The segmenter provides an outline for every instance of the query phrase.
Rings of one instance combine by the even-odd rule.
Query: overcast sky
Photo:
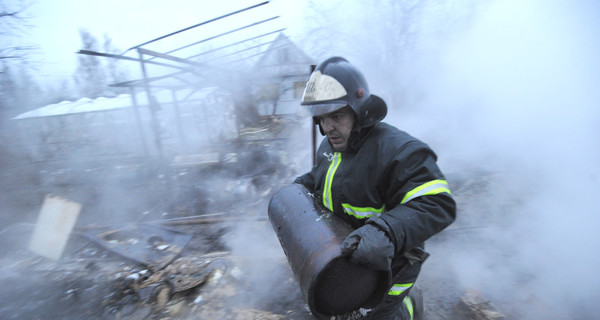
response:
[[[78,29],[85,28],[101,42],[105,34],[111,38],[115,47],[123,50],[161,36],[225,14],[264,2],[260,0],[213,1],[207,0],[194,1],[186,0],[104,0],[100,1],[84,0],[57,0],[53,1],[37,1],[26,10],[32,27],[21,40],[28,44],[38,45],[40,49],[39,64],[41,74],[53,80],[71,77],[76,67],[77,56],[75,52],[82,48]],[[302,1],[291,0],[273,0],[267,4],[251,10],[251,15],[237,15],[238,21],[227,18],[227,23],[217,27],[214,23],[210,25],[214,32],[222,32],[266,18],[278,15],[282,16],[268,25],[273,30],[286,26],[286,34],[294,34],[295,21],[302,7]]]

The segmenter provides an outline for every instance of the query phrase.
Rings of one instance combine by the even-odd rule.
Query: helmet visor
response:
[[[339,102],[335,103],[336,102],[332,103],[324,104],[306,105],[302,105],[302,108],[305,110],[313,117],[319,116],[336,111],[347,106],[347,104],[343,102]]]

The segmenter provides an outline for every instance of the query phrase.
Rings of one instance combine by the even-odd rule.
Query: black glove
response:
[[[385,232],[375,224],[368,223],[352,232],[341,244],[342,256],[349,256],[349,260],[353,263],[365,265],[369,268],[376,270],[387,271],[391,271],[391,262],[395,252],[395,247]]]

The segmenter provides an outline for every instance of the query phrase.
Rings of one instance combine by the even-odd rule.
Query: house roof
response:
[[[310,72],[309,67],[313,62],[311,58],[298,47],[282,32],[280,32],[270,46],[262,55],[253,68],[262,69],[259,74],[266,75],[265,74],[282,76],[297,75],[308,75]],[[71,114],[108,111],[113,110],[130,108],[132,105],[131,94],[122,94],[112,98],[102,97],[94,99],[84,98],[74,101],[62,101],[58,103],[47,105],[21,114],[13,118],[14,120],[66,115]],[[199,90],[189,89],[183,89],[177,90],[178,95],[187,99],[202,99],[219,89],[216,87],[208,87]],[[164,90],[153,93],[158,103],[172,103],[172,90]],[[136,94],[136,100],[138,105],[143,106],[148,105],[148,101],[145,90]]]
[[[281,32],[257,62],[254,68],[260,68],[287,65],[300,65],[306,67],[314,63],[313,59],[312,59],[282,32]],[[308,68],[306,73],[308,73]]]
[[[58,103],[47,105],[21,114],[13,118],[16,120],[22,119],[35,118],[66,115],[71,114],[98,112],[129,108],[133,105],[130,94],[122,94],[115,97],[109,98],[105,97],[101,97],[94,99],[84,98],[74,101],[62,101]],[[177,91],[179,97],[185,97],[186,99],[202,99],[218,90],[218,87],[209,87],[198,90],[184,89]],[[173,103],[172,90],[163,90],[152,94],[159,103]],[[138,105],[143,106],[149,105],[146,92],[136,93],[136,100]]]

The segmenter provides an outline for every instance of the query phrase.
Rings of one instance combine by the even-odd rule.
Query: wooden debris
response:
[[[481,293],[472,290],[465,293],[460,299],[455,308],[455,313],[462,315],[462,319],[489,320],[506,320],[505,315],[498,311],[496,307],[489,301],[484,298]]]

